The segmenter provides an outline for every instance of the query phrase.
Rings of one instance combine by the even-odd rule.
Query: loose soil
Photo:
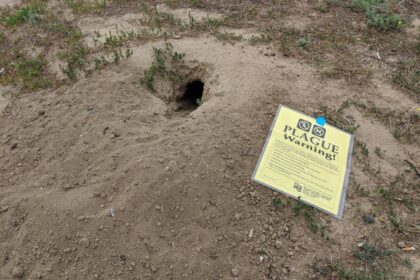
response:
[[[0,110],[0,279],[346,279],[355,279],[339,269],[356,273],[384,271],[385,279],[420,279],[419,204],[419,180],[414,169],[420,165],[418,104],[415,97],[392,84],[385,74],[377,73],[370,82],[358,88],[344,78],[326,79],[317,68],[302,57],[289,57],[264,46],[253,46],[246,42],[226,43],[206,34],[168,39],[177,52],[184,53],[186,81],[176,86],[167,79],[157,78],[153,93],[139,82],[152,62],[152,49],[165,47],[162,39],[129,44],[134,54],[124,60],[72,82],[50,88],[28,92],[16,86],[1,86]],[[280,194],[252,182],[250,178],[279,103],[311,115],[325,115],[329,121],[345,129],[354,125],[357,144],[353,156],[350,183],[342,221],[302,206]],[[116,25],[128,28],[138,24],[139,15],[119,10],[113,15],[84,15],[76,19],[89,46],[93,48],[91,39],[95,30],[105,33]],[[186,83],[200,80],[204,85],[200,106],[180,110],[176,101],[185,91]],[[379,256],[373,263],[355,258],[363,243],[392,251],[392,256]],[[287,22],[305,30],[314,18],[308,13]],[[188,18],[188,8],[177,7],[173,15]],[[389,217],[391,204],[393,213],[404,228],[398,229]],[[192,10],[202,17],[210,13],[202,6]],[[375,223],[365,224],[363,215],[375,215]],[[237,34],[256,33],[254,28],[241,28]],[[51,61],[48,69],[61,69]],[[216,16],[223,11],[208,8]],[[402,251],[413,245],[416,251]],[[396,139],[395,130],[403,136]]]

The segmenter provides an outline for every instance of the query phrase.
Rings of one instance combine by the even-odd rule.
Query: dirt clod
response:
[[[239,269],[235,267],[235,269],[234,267],[231,271],[232,276],[235,277],[239,277]]]
[[[20,266],[15,266],[12,270],[12,277],[15,278],[22,278],[24,275],[24,271],[22,267]]]
[[[85,247],[89,247],[90,243],[89,239],[85,237],[84,237],[80,239],[78,243],[82,246]]]
[[[401,248],[405,248],[406,247],[406,243],[403,241],[399,241],[397,244],[398,247]]]
[[[375,222],[375,217],[372,215],[364,215],[363,218],[364,223],[367,224],[371,224]]]

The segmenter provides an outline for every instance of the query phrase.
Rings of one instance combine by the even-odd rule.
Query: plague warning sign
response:
[[[328,124],[319,124],[311,117],[280,105],[254,172],[252,179],[261,184],[325,211],[340,219],[342,218],[345,198],[350,170],[352,149],[354,140],[354,136]]]

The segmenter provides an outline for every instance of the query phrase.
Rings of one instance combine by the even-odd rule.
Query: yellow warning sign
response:
[[[254,172],[252,179],[260,184],[281,192],[329,213],[338,218],[342,218],[344,204],[351,164],[351,158],[354,136],[335,127],[321,122],[317,123],[315,119],[311,117],[280,105]]]

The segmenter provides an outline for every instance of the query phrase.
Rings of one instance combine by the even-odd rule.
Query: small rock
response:
[[[0,213],[7,212],[9,208],[10,207],[6,205],[6,206],[0,208]]]
[[[253,236],[254,229],[252,229],[254,228],[250,229],[249,236],[249,238],[252,238]]]
[[[278,249],[280,249],[282,246],[282,242],[279,240],[278,239],[275,243],[275,247]]]
[[[375,222],[375,217],[372,215],[364,215],[363,218],[364,223],[367,224],[371,224]]]
[[[13,278],[22,278],[24,274],[23,268],[20,266],[15,266],[12,270],[12,274]]]
[[[65,254],[66,252],[66,254],[71,252],[71,249],[70,248],[66,248],[62,251],[64,251]]]
[[[239,272],[238,268],[234,267],[236,268],[233,268],[231,272],[233,277],[239,277]]]
[[[89,247],[90,243],[88,238],[84,237],[80,239],[78,243],[83,246],[85,247]]]
[[[405,248],[406,246],[405,242],[403,241],[399,241],[397,244],[398,247],[401,248]]]
[[[74,185],[68,184],[63,186],[63,190],[68,191],[74,188]]]
[[[241,216],[238,212],[237,214],[235,214],[234,218],[236,219],[234,220],[238,220],[242,217]]]
[[[159,205],[155,205],[155,209],[158,210],[162,209],[161,208],[161,206]]]
[[[10,147],[11,150],[13,150],[17,148],[18,144],[17,143],[13,143]]]

